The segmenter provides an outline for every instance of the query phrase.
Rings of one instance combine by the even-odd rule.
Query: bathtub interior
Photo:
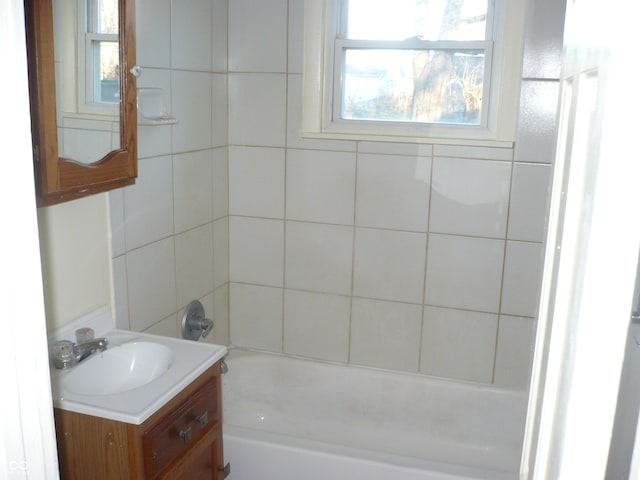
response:
[[[522,392],[374,369],[298,359],[281,355],[233,349],[227,358],[230,372],[223,377],[224,420],[226,431],[253,431],[327,445],[333,448],[351,449],[387,457],[396,463],[421,463],[454,465],[480,471],[513,473],[518,472],[526,411],[526,395]]]

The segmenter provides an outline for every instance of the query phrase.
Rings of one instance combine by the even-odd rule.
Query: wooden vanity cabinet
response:
[[[221,480],[225,477],[223,457],[220,367],[218,362],[199,377],[140,426],[63,410],[55,409],[55,416],[61,476],[62,480],[126,480],[158,479]]]

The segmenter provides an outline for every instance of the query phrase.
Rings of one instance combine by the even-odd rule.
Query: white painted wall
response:
[[[0,349],[0,382],[2,389],[0,402],[0,478],[14,480],[46,480],[58,478],[58,473],[51,397],[44,311],[33,178],[23,6],[22,0],[0,0],[0,57],[4,72],[0,77],[0,90],[3,94],[3,113],[0,117],[0,143],[3,147],[2,175],[4,180],[0,192],[0,217],[2,221],[2,234],[0,238],[0,309],[2,313],[2,337],[3,345]]]
[[[111,304],[110,237],[107,198],[104,193],[86,198],[38,209],[38,219],[48,332],[52,331],[101,306]]]

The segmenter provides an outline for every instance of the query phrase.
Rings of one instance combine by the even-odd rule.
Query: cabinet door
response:
[[[222,465],[222,448],[221,427],[219,424],[189,450],[187,454],[168,471],[158,478],[164,480],[222,480],[224,476]]]
[[[201,387],[186,401],[170,413],[144,434],[143,439],[146,475],[151,478],[195,446],[200,444],[203,438],[210,438],[220,422],[217,388],[217,378],[212,378]]]

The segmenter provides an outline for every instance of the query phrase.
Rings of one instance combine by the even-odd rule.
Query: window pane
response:
[[[114,34],[118,34],[118,0],[97,0],[98,6],[98,26],[99,30],[95,33]]]
[[[418,36],[426,40],[485,40],[488,0],[348,0],[348,23],[346,35],[350,39],[389,40],[401,40]]]
[[[483,50],[458,49],[454,50],[434,50],[346,49],[341,107],[341,118],[353,120],[371,120],[480,125],[484,75],[485,54]]]
[[[94,41],[94,58],[98,61],[94,62],[93,85],[94,92],[93,97],[95,103],[119,103],[119,53],[118,42],[102,41]]]

